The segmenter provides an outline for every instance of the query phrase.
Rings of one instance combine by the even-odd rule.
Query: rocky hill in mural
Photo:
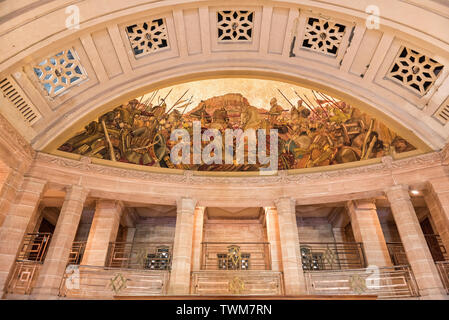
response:
[[[207,164],[203,160],[194,162],[193,123],[199,124],[201,133],[208,129],[213,129],[222,134],[228,129],[265,129],[267,133],[267,143],[270,130],[275,128],[278,135],[278,147],[271,150],[277,151],[277,162],[279,170],[307,168],[345,163],[381,157],[395,152],[399,153],[414,150],[413,146],[380,122],[345,103],[322,95],[323,99],[315,99],[313,106],[304,99],[298,99],[296,106],[283,105],[275,98],[271,99],[269,110],[252,106],[242,94],[231,93],[203,100],[189,112],[185,112],[187,105],[184,100],[179,105],[167,106],[161,98],[158,105],[144,104],[135,99],[110,111],[88,124],[85,129],[60,146],[59,150],[92,157],[141,165],[190,170],[211,171],[258,171],[264,166],[260,163],[248,163],[249,150],[244,137],[237,136],[232,144],[244,143],[245,162],[219,163]],[[191,137],[187,145],[189,161],[177,164],[172,162],[171,151],[179,141],[171,141],[170,136],[174,129],[185,129]],[[224,155],[227,151],[224,143],[212,151],[213,156],[219,153]],[[199,145],[203,148],[208,144],[200,139]]]

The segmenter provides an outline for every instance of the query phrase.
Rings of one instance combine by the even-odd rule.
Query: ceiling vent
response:
[[[17,84],[12,78],[7,77],[0,80],[0,88],[2,93],[5,98],[7,98],[20,114],[25,122],[31,126],[41,118],[41,115],[32,104],[25,94]]]

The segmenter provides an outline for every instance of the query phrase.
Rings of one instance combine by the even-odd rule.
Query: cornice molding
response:
[[[146,180],[153,181],[157,183],[181,183],[189,185],[202,185],[209,184],[232,185],[262,185],[264,186],[278,184],[288,185],[303,184],[313,181],[335,179],[360,175],[391,175],[398,171],[410,170],[411,171],[427,167],[437,166],[442,164],[442,157],[439,152],[435,152],[398,160],[393,160],[390,156],[382,158],[382,163],[344,169],[309,173],[300,173],[290,174],[286,171],[279,171],[277,175],[269,176],[244,176],[240,177],[236,176],[228,177],[207,176],[195,175],[193,171],[185,171],[181,174],[151,172],[129,169],[118,168],[91,163],[89,158],[82,158],[80,161],[43,153],[37,153],[34,166],[50,166],[54,169],[61,169],[76,170],[78,174],[82,173],[87,174],[92,173],[122,178]]]

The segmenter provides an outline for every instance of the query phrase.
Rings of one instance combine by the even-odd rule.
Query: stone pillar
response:
[[[51,240],[45,260],[38,277],[35,288],[32,295],[37,298],[45,298],[57,296],[64,272],[66,268],[71,250],[83,209],[83,207],[88,191],[77,185],[73,185],[67,189],[65,198],[56,226],[53,236]]]
[[[350,217],[352,229],[354,234],[355,241],[363,244],[366,261],[368,265],[377,266],[379,267],[392,265],[390,257],[382,229],[379,220],[375,204],[373,200],[359,200],[347,202],[348,213]]]
[[[194,216],[196,201],[189,198],[182,198],[177,201],[177,215],[173,251],[173,255],[170,278],[168,292],[171,295],[188,295],[190,291],[191,263],[192,255]]]
[[[121,202],[112,200],[98,200],[96,204],[96,208],[89,234],[84,254],[81,265],[98,266],[105,266],[109,245],[110,242],[114,242],[116,239],[121,217],[123,212],[123,205]]]
[[[12,269],[27,229],[37,213],[40,201],[42,197],[46,183],[47,182],[36,178],[25,177],[19,191],[14,201],[14,205],[10,206],[8,213],[0,229],[0,290],[3,292],[7,286],[8,276]]]
[[[424,197],[436,229],[435,231],[440,235],[442,242],[447,251],[449,251],[449,177],[445,176],[440,178],[430,180],[428,184],[428,189]]]
[[[277,210],[279,226],[279,236],[281,248],[285,293],[287,295],[293,295],[306,294],[305,282],[300,253],[300,248],[295,209],[295,201],[289,198],[281,198],[275,202]]]
[[[271,268],[274,271],[282,271],[282,256],[280,246],[279,226],[278,221],[278,216],[276,208],[268,207],[265,210],[265,217],[266,225],[267,239],[270,244]]]
[[[192,271],[198,271],[201,269],[202,253],[203,228],[204,222],[204,215],[205,207],[198,207],[195,209],[194,216],[193,241],[192,256]]]
[[[402,185],[398,185],[391,188],[386,192],[397,227],[406,255],[415,277],[422,297],[430,299],[441,299],[447,297],[437,270],[421,228],[409,195],[408,186]]]
[[[338,227],[336,228],[332,228],[332,230],[335,242],[340,243],[342,243],[347,242],[346,237],[346,235],[345,228]]]
[[[133,243],[134,241],[134,240],[136,229],[135,227],[127,227],[126,230],[126,234],[125,239],[124,241],[128,243]]]

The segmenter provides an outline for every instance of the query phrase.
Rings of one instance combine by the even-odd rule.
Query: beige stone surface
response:
[[[46,181],[34,178],[26,177],[23,182],[18,192],[13,205],[11,205],[4,221],[0,229],[0,290],[4,290],[7,283],[8,276],[13,266],[24,236],[30,223],[36,217],[38,210],[38,206],[46,185]]]
[[[174,241],[171,273],[169,282],[168,293],[172,295],[184,295],[189,294],[190,288],[190,279],[192,252],[194,220],[194,213],[196,205],[196,201],[188,198],[180,198],[177,203],[177,212],[176,229]]]
[[[276,206],[279,224],[279,234],[282,257],[282,262],[285,285],[285,295],[294,295],[305,294],[306,290],[305,283],[300,254],[300,246],[297,229],[295,210],[295,201],[290,198],[281,198],[276,201]]]
[[[387,266],[391,266],[392,264],[382,229],[379,220],[374,201],[371,200],[359,201],[352,201],[347,204],[349,216],[351,220],[351,224],[356,242],[362,243],[364,248],[365,257],[368,265],[380,267]]]
[[[123,203],[115,201],[100,200],[97,201],[96,208],[85,250],[81,263],[82,265],[95,266],[105,266],[106,259],[110,242],[115,242],[119,226],[121,216],[123,212]]]
[[[83,207],[88,191],[75,184],[67,189],[65,200],[61,210],[59,218],[43,265],[41,269],[34,289],[32,293],[35,298],[43,297],[54,296],[58,294],[64,272],[68,262],[69,256],[83,209]]]
[[[440,278],[426,241],[424,237],[413,206],[410,200],[409,187],[405,185],[398,185],[386,191],[387,196],[390,203],[393,215],[410,265],[415,277],[422,297],[428,299],[439,299],[446,298],[446,293]]]

